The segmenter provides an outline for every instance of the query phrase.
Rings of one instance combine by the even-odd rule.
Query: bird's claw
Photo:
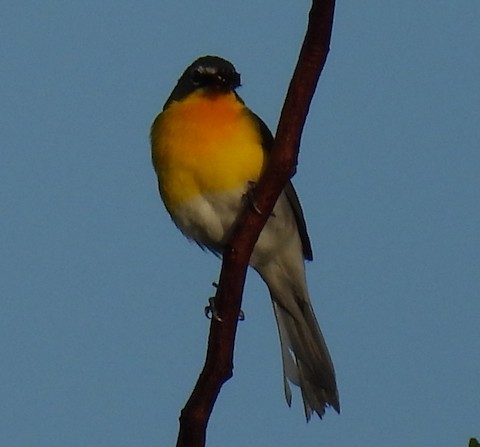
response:
[[[256,182],[252,181],[249,181],[247,190],[243,196],[248,202],[249,204],[257,214],[261,215],[263,214],[261,210],[258,207],[254,199],[254,194],[253,192],[256,186]],[[272,211],[270,215],[271,217],[275,217],[275,213]]]
[[[247,190],[244,195],[244,196],[248,201],[249,205],[253,208],[254,211],[260,215],[262,215],[261,211],[256,204],[255,200],[254,199],[254,190],[256,186],[256,182],[252,181],[248,181],[247,186]]]
[[[221,317],[220,316],[215,304],[215,297],[210,297],[208,301],[209,303],[204,309],[205,316],[209,319],[214,319],[219,322],[223,321]],[[241,309],[238,316],[238,321],[244,321],[245,319],[245,314]]]
[[[215,297],[210,297],[208,301],[210,303],[205,307],[204,311],[205,315],[208,319],[214,319],[219,322],[223,321],[219,315],[218,311],[215,304]]]

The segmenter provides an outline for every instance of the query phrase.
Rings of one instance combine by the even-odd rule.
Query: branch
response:
[[[215,300],[217,309],[222,318],[221,322],[212,318],[206,361],[195,387],[180,417],[180,426],[177,447],[203,447],[205,443],[207,423],[222,385],[233,375],[233,358],[234,344],[244,285],[248,263],[255,244],[282,190],[295,171],[296,167],[301,135],[312,98],[329,50],[335,2],[334,0],[313,0],[307,31],[297,64],[282,111],[275,140],[267,168],[254,190],[254,202],[260,213],[247,206],[243,211],[229,241],[224,249],[222,270]]]

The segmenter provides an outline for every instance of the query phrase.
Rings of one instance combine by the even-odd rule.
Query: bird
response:
[[[236,91],[241,85],[241,77],[232,63],[218,56],[207,55],[198,58],[185,69],[167,100],[160,114],[154,119],[150,134],[153,166],[157,176],[160,195],[171,218],[181,232],[200,246],[220,256],[245,202],[245,197],[264,171],[273,143],[273,136],[265,123],[247,107]],[[249,264],[260,276],[268,287],[279,334],[283,369],[283,382],[286,401],[291,407],[292,397],[291,384],[300,387],[307,422],[315,412],[322,419],[328,406],[341,413],[333,363],[310,301],[306,282],[305,261],[314,259],[303,212],[294,187],[290,180],[281,193],[255,245]]]

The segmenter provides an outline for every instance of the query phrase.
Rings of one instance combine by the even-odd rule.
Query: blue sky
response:
[[[309,2],[129,1],[3,1],[0,22],[0,272],[0,445],[5,446],[166,446],[175,444],[178,416],[203,363],[209,324],[202,312],[219,272],[219,260],[185,240],[171,223],[158,196],[155,176],[150,163],[148,129],[183,69],[199,55],[218,54],[231,60],[242,74],[241,97],[274,129],[305,29]],[[246,319],[239,327],[233,378],[223,389],[211,419],[207,445],[344,446],[466,445],[470,436],[480,436],[480,89],[480,3],[473,0],[390,1],[338,2],[331,51],[305,129],[295,182],[307,219],[315,256],[307,271],[311,296],[336,366],[342,410],[306,424],[298,391],[290,410],[284,402],[279,347],[267,290],[254,273],[250,272],[243,303]]]

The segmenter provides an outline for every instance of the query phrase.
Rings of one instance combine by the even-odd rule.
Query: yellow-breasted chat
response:
[[[263,121],[247,107],[235,91],[240,85],[240,75],[232,64],[226,60],[215,56],[204,56],[193,62],[182,74],[151,129],[152,157],[162,199],[173,221],[186,237],[220,255],[244,203],[243,198],[252,184],[258,180],[265,166],[273,141],[273,136]],[[305,260],[312,260],[312,251],[302,210],[293,185],[289,182],[280,196],[255,246],[250,263],[268,286],[278,327],[283,365],[284,387],[287,404],[291,404],[292,395],[289,382],[300,387],[307,421],[314,411],[321,417],[329,405],[339,412],[339,401],[333,364],[313,310],[308,293],[305,275]]]

